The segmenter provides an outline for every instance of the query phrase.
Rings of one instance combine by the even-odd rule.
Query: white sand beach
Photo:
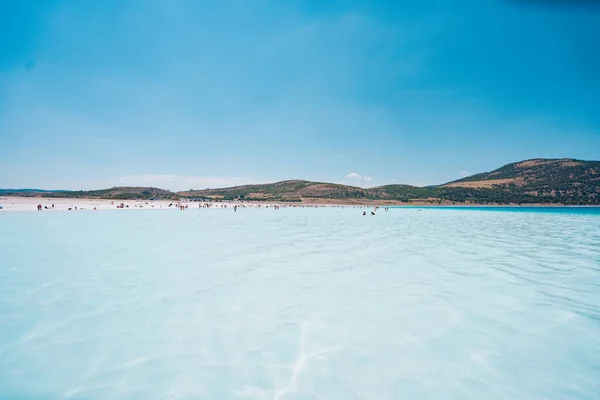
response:
[[[91,210],[101,210],[116,209],[119,204],[125,204],[124,208],[135,209],[159,209],[167,207],[167,209],[170,202],[164,201],[111,200],[99,199],[79,199],[57,198],[16,197],[0,197],[0,206],[2,206],[2,211],[37,211],[37,206],[42,204],[42,211],[58,211]]]
[[[22,197],[5,197],[0,197],[0,212],[25,211],[38,211],[38,205],[42,205],[41,210],[45,212],[62,211],[85,211],[116,210],[161,210],[176,209],[182,205],[184,209],[213,208],[232,208],[236,207],[243,208],[292,207],[344,207],[369,208],[373,206],[367,205],[362,206],[356,205],[324,204],[305,204],[278,202],[243,202],[229,201],[207,202],[167,200],[123,200],[56,198]]]

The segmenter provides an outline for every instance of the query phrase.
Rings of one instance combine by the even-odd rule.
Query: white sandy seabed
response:
[[[215,210],[211,209],[167,212],[0,212],[0,399],[260,399],[269,400],[366,399],[590,399],[600,399],[600,215],[570,213],[395,209],[372,216],[351,208]]]

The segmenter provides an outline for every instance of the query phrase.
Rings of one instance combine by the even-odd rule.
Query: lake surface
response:
[[[0,399],[344,399],[600,399],[600,213],[564,208],[559,212],[537,211],[396,208],[363,217],[361,209],[344,209],[279,209],[205,210],[30,212],[0,214]]]

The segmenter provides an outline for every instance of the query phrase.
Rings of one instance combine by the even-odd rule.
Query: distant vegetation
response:
[[[585,161],[569,159],[533,159],[507,165],[488,173],[478,174],[440,186],[443,190],[452,189],[443,194],[459,202],[468,199],[482,203],[497,203],[504,204],[515,203],[519,204],[534,203],[557,203],[571,205],[600,205],[600,161]]]
[[[90,191],[43,191],[32,189],[10,190],[0,190],[0,195],[82,198],[102,198],[119,200],[132,199],[177,199],[182,198],[200,200],[232,200],[298,202],[303,201],[334,200],[356,202],[368,200],[410,203],[414,202],[436,204],[554,204],[577,205],[600,205],[600,162],[569,159],[533,159],[507,165],[493,171],[474,175],[438,186],[420,187],[408,185],[388,185],[366,189],[346,185],[298,180],[291,180],[268,184],[236,186],[228,188],[184,191],[176,193],[156,188],[124,187]]]
[[[143,200],[158,199],[179,199],[178,195],[171,191],[150,187],[116,187],[108,189],[85,191],[52,191],[32,189],[23,190],[15,189],[17,190],[4,189],[0,190],[0,194],[6,196],[33,197],[72,198],[96,198],[118,200],[128,200],[139,199]]]
[[[248,185],[229,188],[205,190],[177,193],[183,197],[198,197],[229,200],[234,199],[259,200],[324,199],[355,200],[387,200],[408,203],[414,202],[473,204],[555,204],[578,205],[600,205],[600,162],[568,159],[535,159],[510,164],[490,172],[475,175],[439,186],[419,187],[408,185],[388,185],[366,189],[344,185],[304,181],[287,181],[263,185]]]

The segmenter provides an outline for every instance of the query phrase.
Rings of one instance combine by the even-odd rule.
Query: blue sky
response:
[[[457,179],[462,175],[490,170],[510,162],[537,157],[568,157],[600,160],[600,9],[586,1],[572,7],[555,2],[506,0],[400,1],[275,1],[51,0],[0,1],[0,187],[30,187],[80,189],[128,185],[152,185],[173,189],[201,188],[298,178],[369,186],[389,183],[434,184]]]

